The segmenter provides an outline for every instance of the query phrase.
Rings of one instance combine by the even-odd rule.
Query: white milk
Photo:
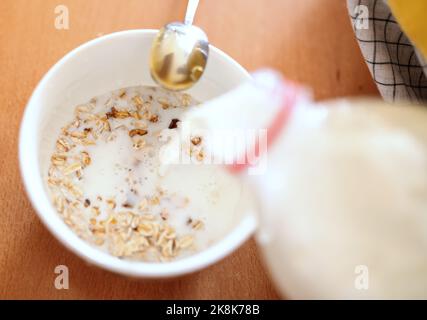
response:
[[[78,145],[70,151],[69,159],[85,149],[90,155],[91,163],[81,171],[81,178],[71,176],[76,186],[82,190],[83,196],[77,203],[79,212],[87,215],[82,219],[89,222],[93,208],[99,208],[100,213],[96,220],[107,219],[111,212],[130,210],[139,214],[149,214],[161,221],[160,216],[166,212],[168,224],[173,227],[177,235],[190,235],[194,237],[194,245],[190,251],[183,252],[178,256],[184,256],[204,249],[224,237],[239,220],[242,212],[240,201],[244,192],[239,181],[218,166],[197,164],[178,164],[170,166],[166,172],[160,171],[159,150],[169,140],[163,136],[178,129],[168,129],[172,119],[180,119],[184,111],[189,108],[198,108],[186,106],[173,107],[177,105],[195,104],[193,100],[182,95],[148,87],[133,87],[94,98],[92,114],[105,114],[113,106],[118,110],[126,109],[132,102],[132,97],[140,96],[144,102],[151,101],[150,113],[158,116],[158,122],[151,122],[146,119],[137,120],[131,117],[124,119],[109,118],[109,122],[112,132],[97,139],[96,145],[84,146]],[[138,210],[140,203],[145,199],[150,199],[158,194],[162,195],[158,205],[152,205],[149,209]],[[149,133],[135,139],[130,137],[129,133],[131,128],[144,128]],[[133,147],[136,140],[141,138],[145,141],[145,146],[137,150]],[[194,231],[192,223],[199,221],[203,223],[202,229]],[[159,102],[164,98],[171,102],[168,108],[164,109]],[[108,206],[107,199],[114,199],[116,204],[113,210]],[[99,246],[107,251],[109,243]]]

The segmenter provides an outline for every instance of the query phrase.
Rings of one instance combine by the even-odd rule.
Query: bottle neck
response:
[[[290,119],[293,111],[297,103],[298,98],[303,95],[301,87],[292,82],[284,80],[275,89],[274,95],[280,97],[280,103],[272,120],[266,129],[267,130],[266,139],[266,144],[262,144],[259,137],[256,138],[253,145],[247,147],[252,150],[248,150],[245,155],[245,161],[242,163],[235,163],[225,166],[225,169],[232,174],[239,174],[247,169],[252,165],[247,156],[249,154],[258,159],[264,156],[268,149],[277,142]]]

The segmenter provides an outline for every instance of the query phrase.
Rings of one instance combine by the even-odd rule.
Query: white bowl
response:
[[[73,50],[52,67],[37,86],[27,105],[22,122],[20,134],[19,157],[21,172],[28,195],[40,218],[50,231],[68,248],[86,260],[105,269],[130,276],[156,278],[181,275],[201,269],[218,261],[239,247],[255,230],[256,220],[252,211],[248,209],[227,236],[205,250],[187,258],[167,263],[145,263],[118,259],[92,246],[81,239],[64,223],[50,202],[43,179],[49,163],[49,152],[60,129],[72,115],[74,105],[88,101],[91,97],[123,87],[139,85],[155,85],[150,76],[148,68],[148,55],[156,30],[132,30],[115,33],[92,40]],[[211,46],[209,60],[205,73],[200,82],[189,91],[197,100],[202,101],[216,96],[231,89],[250,77],[246,70],[223,52]]]

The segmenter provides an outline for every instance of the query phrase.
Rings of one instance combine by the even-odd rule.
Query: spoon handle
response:
[[[189,0],[188,3],[185,18],[184,22],[186,25],[190,25],[194,22],[193,21],[199,2],[199,0]]]

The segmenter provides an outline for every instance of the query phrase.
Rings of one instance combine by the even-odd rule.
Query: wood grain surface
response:
[[[233,254],[214,266],[192,275],[165,281],[148,281],[128,279],[90,266],[60,245],[41,224],[27,199],[20,177],[17,159],[18,130],[25,105],[32,91],[45,72],[59,59],[71,49],[98,36],[120,30],[142,28],[159,28],[165,23],[183,18],[186,0],[0,0],[0,131],[0,216],[0,298],[60,299],[117,298],[143,299],[147,298],[216,299],[272,299],[279,298],[263,266],[253,240],[249,241]],[[265,66],[277,68],[290,78],[311,86],[317,99],[345,96],[378,94],[362,58],[352,32],[344,0],[202,0],[194,23],[206,30],[212,44],[224,50],[249,70]],[[68,265],[70,272],[70,290],[57,290],[54,286],[54,267],[60,264]],[[70,30],[58,30],[54,28],[55,8],[59,4],[67,5],[70,15]]]

